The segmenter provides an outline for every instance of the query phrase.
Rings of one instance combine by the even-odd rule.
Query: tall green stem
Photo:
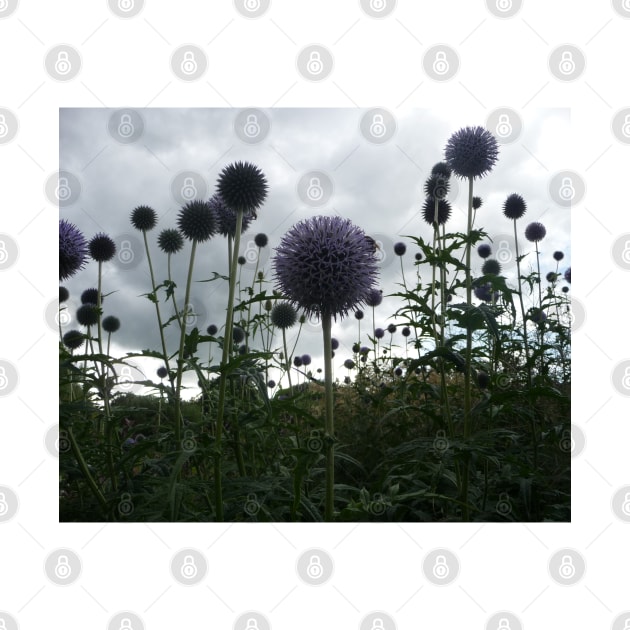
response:
[[[334,516],[334,428],[333,393],[332,364],[332,354],[331,331],[332,325],[330,313],[322,313],[322,320],[324,351],[325,395],[325,437],[326,459],[326,487],[325,510],[325,520],[328,522],[332,521]]]

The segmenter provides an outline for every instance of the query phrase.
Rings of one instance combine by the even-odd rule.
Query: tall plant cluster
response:
[[[503,275],[503,265],[484,229],[475,226],[483,201],[474,193],[475,181],[490,176],[500,154],[495,138],[483,127],[465,127],[448,138],[442,161],[435,163],[425,182],[420,214],[433,230],[429,240],[411,234],[393,246],[400,263],[400,281],[388,294],[380,285],[377,243],[360,227],[340,216],[314,216],[292,225],[275,247],[270,273],[258,263],[270,240],[262,232],[255,237],[257,257],[253,275],[244,274],[240,240],[266,202],[269,182],[258,166],[238,161],[223,168],[211,199],[189,201],[179,211],[175,227],[165,227],[157,236],[158,249],[167,259],[167,279],[155,278],[149,234],[159,222],[156,210],[140,205],[131,212],[131,225],[142,233],[151,285],[145,296],[154,306],[160,347],[115,357],[110,354],[111,337],[125,321],[106,313],[102,268],[115,255],[115,243],[101,232],[88,241],[76,226],[60,220],[60,283],[82,271],[89,256],[98,263],[96,287],[84,290],[76,318],[82,329],[60,330],[60,432],[69,446],[60,459],[62,520],[248,521],[441,520],[569,520],[569,460],[570,322],[567,295],[571,269],[559,270],[564,253],[553,252],[554,269],[541,278],[541,266],[552,264],[542,248],[547,229],[537,221],[520,228],[527,204],[516,191],[506,194],[502,215],[514,223],[516,282]],[[201,329],[188,326],[192,281],[226,283],[225,321]],[[227,240],[227,274],[200,272],[195,265],[197,249],[220,234]],[[466,231],[447,232],[452,211],[449,194],[454,176],[468,183]],[[319,365],[298,349],[302,328],[307,319],[321,323],[323,361]],[[156,361],[156,373],[134,383],[149,393],[141,396],[124,391],[122,377],[138,356]],[[356,342],[344,349],[332,335],[333,322],[353,317],[356,323]],[[181,289],[171,274],[171,260],[189,243],[188,271]],[[192,373],[202,393],[195,400],[183,400],[183,378]],[[178,347],[168,348],[164,331],[170,325],[177,329]],[[383,312],[383,296],[398,300],[398,308],[388,317]],[[60,310],[65,309],[70,293],[60,286]],[[481,274],[472,274],[474,255],[481,260]],[[527,274],[521,269],[526,256],[533,264]],[[165,319],[165,306],[175,315]]]

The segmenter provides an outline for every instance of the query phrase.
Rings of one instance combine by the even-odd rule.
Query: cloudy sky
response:
[[[221,168],[239,159],[256,163],[266,175],[269,185],[268,199],[241,240],[241,252],[249,261],[241,270],[243,283],[251,283],[255,265],[253,237],[261,231],[269,236],[269,246],[263,251],[260,263],[272,290],[271,257],[283,234],[297,221],[318,214],[338,214],[358,224],[382,246],[381,285],[385,294],[396,292],[400,279],[400,261],[392,252],[393,244],[410,233],[431,240],[432,230],[419,213],[424,200],[423,184],[432,166],[441,159],[449,135],[465,126],[487,124],[461,111],[410,110],[392,115],[387,111],[355,109],[277,109],[263,110],[207,109],[60,109],[60,169],[68,188],[61,196],[60,216],[77,225],[88,239],[101,230],[116,240],[119,255],[104,265],[103,290],[105,315],[117,315],[122,326],[112,339],[112,354],[160,348],[154,305],[140,295],[152,290],[141,234],[130,225],[130,213],[137,205],[149,205],[158,212],[159,224],[148,236],[157,281],[167,278],[166,259],[156,245],[160,230],[176,226],[177,213],[186,199],[211,197]],[[512,222],[502,217],[502,204],[509,193],[519,193],[527,201],[527,214],[519,223],[522,235],[527,224],[538,220],[547,227],[547,237],[540,243],[542,275],[556,268],[551,254],[558,249],[566,253],[559,270],[570,267],[570,206],[557,201],[557,177],[570,161],[570,110],[549,109],[530,112],[520,135],[513,143],[501,144],[498,163],[490,175],[476,182],[474,193],[485,202],[477,214],[476,227],[482,227],[494,238],[493,256],[499,246],[513,248]],[[220,282],[193,283],[192,301],[199,329],[224,324],[227,284]],[[227,274],[227,241],[217,235],[198,247],[193,281],[210,278],[213,271]],[[63,285],[70,290],[68,329],[78,326],[73,318],[83,290],[97,285],[97,265],[93,262]],[[357,332],[357,321],[352,317],[334,324],[333,334],[343,344],[334,359],[339,377]],[[313,369],[321,366],[321,328],[314,322],[304,325],[296,351],[313,355]],[[456,180],[449,198],[454,208],[448,230],[466,230],[466,186]],[[191,244],[172,257],[172,272],[182,302]],[[377,326],[386,326],[400,303],[389,297],[377,310]],[[136,363],[147,377],[154,378],[159,361],[141,360]],[[414,246],[410,245],[404,260],[408,279],[415,275],[413,263]],[[171,325],[166,335],[169,352],[175,352],[179,332]],[[521,251],[533,251],[532,245],[519,236]],[[480,259],[473,254],[473,272],[479,272]],[[525,260],[525,270],[536,262],[533,254]],[[173,309],[165,304],[162,318],[169,318]],[[361,334],[372,324],[367,313]],[[513,267],[504,272],[513,278]]]

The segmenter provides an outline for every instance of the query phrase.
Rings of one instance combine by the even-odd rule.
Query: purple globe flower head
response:
[[[59,220],[59,281],[65,280],[73,276],[85,266],[88,250],[88,245],[86,240],[81,231],[74,225],[63,219]]]
[[[571,284],[571,267],[570,267],[565,271],[564,276],[565,280],[570,284]]]
[[[420,261],[423,259],[423,254],[421,252],[417,252],[415,255],[415,260],[419,262]]]
[[[332,338],[331,341],[331,348],[333,351],[338,349],[339,347],[339,342],[336,338]]]
[[[302,365],[302,360],[301,356],[295,356],[293,360],[293,365],[296,367],[301,367]]]
[[[478,255],[482,258],[488,258],[491,254],[491,246],[488,244],[482,243],[484,244],[479,245],[477,249],[477,251]]]
[[[477,210],[481,207],[483,202],[481,198],[477,196],[473,196],[472,201],[472,205],[473,209]]]
[[[355,354],[359,353],[361,345],[357,342],[355,342],[352,347],[352,352]]]
[[[98,302],[98,288],[90,288],[83,291],[80,298],[82,304],[88,303],[97,304]],[[101,293],[101,305],[104,301],[104,297]]]
[[[397,377],[401,377],[403,373],[403,372],[402,368],[398,367],[397,367],[394,372]]]
[[[355,313],[355,317],[358,321],[359,320],[363,319],[364,315],[364,312],[361,310],[356,310]]]
[[[98,262],[106,262],[112,259],[116,251],[116,246],[114,241],[107,235],[103,233],[97,233],[89,242],[89,251],[92,258]]]
[[[406,248],[407,250],[406,244],[403,242],[397,242],[394,246],[394,251],[397,256],[403,256],[406,252]]]
[[[293,305],[288,302],[279,302],[271,309],[271,320],[274,326],[283,329],[291,328],[297,322],[297,312]]]
[[[154,228],[157,222],[157,214],[155,210],[148,206],[141,205],[137,207],[132,211],[131,220],[133,227],[140,231],[148,231]]]
[[[379,306],[382,302],[383,297],[381,289],[371,288],[367,293],[365,300],[366,305],[371,307],[375,307]]]
[[[561,251],[555,251],[553,254],[554,261],[555,260],[559,262],[564,258],[564,253]]]
[[[238,350],[238,354],[241,355],[245,355],[247,351],[247,347],[244,343],[243,345],[239,346]]]
[[[63,335],[62,339],[64,344],[68,349],[72,350],[76,349],[82,345],[85,340],[85,335],[81,332],[77,330],[70,330]]]
[[[529,224],[526,228],[525,233],[525,237],[531,242],[537,242],[542,240],[546,235],[546,229],[543,224],[538,222],[534,222]]]
[[[498,144],[495,137],[486,129],[480,126],[463,128],[452,134],[448,140],[445,149],[445,161],[459,178],[479,178],[484,176],[492,170],[497,160],[499,151]]]
[[[506,218],[513,219],[515,220],[520,218],[526,213],[526,203],[522,196],[516,193],[511,193],[506,199],[503,205],[503,213]]]
[[[355,363],[352,359],[346,359],[344,362],[344,367],[348,369],[349,370],[354,369],[356,364]]]
[[[479,284],[474,287],[474,295],[479,299],[488,302],[492,302],[492,286],[489,282],[485,284]]]
[[[157,374],[160,379],[161,379],[165,378],[168,374],[168,371],[166,367],[164,366],[162,366],[157,369]]]
[[[375,337],[378,339],[380,339],[384,337],[385,331],[381,328],[376,328],[374,332]]]
[[[87,303],[82,305],[77,309],[76,316],[77,320],[81,325],[86,327],[98,324],[98,313],[97,304]]]
[[[485,275],[499,275],[501,272],[501,264],[495,259],[486,259],[482,266],[482,273]]]
[[[59,302],[60,304],[68,300],[69,298],[69,292],[67,288],[63,286],[59,286]]]
[[[308,315],[343,317],[352,309],[364,302],[368,291],[374,286],[378,272],[378,262],[373,248],[363,231],[349,220],[336,216],[317,216],[297,223],[283,236],[273,261],[276,280],[283,293],[294,303],[299,305]]]
[[[302,365],[306,366],[310,365],[312,360],[310,355],[308,354],[303,354],[301,357]]]
[[[215,336],[216,335],[218,331],[218,327],[216,325],[212,324],[207,327],[207,334],[211,336]]]
[[[446,178],[450,178],[452,171],[451,167],[445,162],[438,162],[432,167],[431,171],[431,175],[440,175]]]
[[[265,233],[259,233],[255,235],[254,241],[257,247],[262,248],[266,247],[268,243],[268,237]]]
[[[409,327],[406,326],[402,328],[401,333],[404,337],[409,337],[411,332]]]
[[[433,225],[435,216],[435,198],[427,197],[424,203],[421,211],[424,219],[429,225]],[[449,202],[441,198],[438,202],[438,224],[441,225],[446,223],[450,217],[451,213],[451,206]]]
[[[425,195],[433,199],[445,199],[449,191],[450,184],[449,177],[439,173],[437,174],[433,174],[425,181],[424,190]]]
[[[540,323],[544,322],[547,318],[545,311],[539,308],[533,308],[530,312],[530,319],[535,323]]]
[[[565,286],[562,287],[562,292],[564,293],[568,293],[569,291],[569,287]]]
[[[158,235],[158,246],[165,254],[175,254],[183,248],[184,242],[182,235],[177,229],[165,229]]]
[[[200,200],[193,200],[188,202],[180,209],[177,220],[178,228],[183,235],[190,240],[200,243],[208,240],[216,233],[219,221],[215,212],[209,202]]]
[[[252,212],[255,218],[256,210],[262,205],[266,198],[268,189],[267,181],[261,170],[256,166],[248,162],[242,162],[238,161],[225,167],[220,174],[217,183],[217,190],[226,205],[234,211],[241,211],[247,214]]]
[[[218,222],[218,227],[217,231],[225,237],[231,236],[233,239],[236,233],[237,213],[225,204],[223,200],[219,194],[215,194],[208,202],[216,217]],[[242,226],[241,233],[244,233],[254,219],[254,214],[243,214],[242,221]]]
[[[109,333],[113,333],[118,331],[120,327],[120,319],[112,315],[110,315],[105,317],[102,321],[102,327],[104,331]]]
[[[387,329],[390,334],[394,334],[395,333],[397,329],[396,325],[394,325],[393,323],[388,325]]]
[[[237,263],[242,266],[246,264],[247,263],[247,259],[244,256],[240,255],[237,259]]]
[[[361,346],[358,353],[364,356],[368,354],[370,350],[367,346]]]
[[[551,283],[555,282],[558,278],[559,274],[557,274],[554,272],[548,272],[546,276],[546,280]]]
[[[232,337],[233,343],[239,344],[240,343],[244,340],[245,336],[245,332],[244,331],[241,327],[237,326],[233,326],[232,331]]]
[[[267,386],[269,389],[273,389],[276,385],[275,381],[272,379],[271,379],[267,382]]]
[[[344,378],[344,382],[346,385],[350,385],[351,384],[351,380],[349,376],[345,376]]]

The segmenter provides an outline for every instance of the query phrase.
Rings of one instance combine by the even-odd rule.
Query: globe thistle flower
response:
[[[474,295],[479,299],[486,302],[491,302],[493,298],[492,286],[489,282],[484,284],[478,284],[474,288]],[[498,296],[498,292],[495,292],[494,296],[496,301]]]
[[[349,385],[351,384],[351,380],[349,376],[345,376],[344,379],[344,384]]]
[[[473,196],[472,201],[472,206],[475,211],[481,207],[483,202],[481,198],[477,196]]]
[[[302,361],[301,356],[295,356],[293,360],[293,365],[296,367],[301,367],[302,365]]]
[[[430,225],[433,225],[435,216],[435,201],[433,198],[427,197],[422,208],[423,219]],[[451,213],[451,206],[449,202],[441,198],[438,202],[438,224],[441,225],[446,223],[450,217]]]
[[[69,298],[69,292],[67,288],[63,286],[59,286],[59,302],[60,304],[68,300]]]
[[[238,354],[241,355],[245,355],[247,351],[247,347],[244,343],[243,345],[239,346],[238,350]]]
[[[98,288],[90,288],[83,291],[80,298],[82,304],[90,303],[94,304],[98,303]],[[104,297],[101,293],[101,304],[104,300]]]
[[[435,199],[445,199],[449,191],[450,184],[449,177],[439,173],[437,174],[433,174],[425,181],[424,188],[424,192],[426,196]]]
[[[420,261],[423,259],[423,254],[421,252],[417,252],[415,255],[415,260],[419,262]]]
[[[363,319],[364,315],[364,312],[361,310],[356,310],[354,315],[357,320],[359,320]]]
[[[491,254],[491,246],[485,243],[478,246],[477,251],[478,255],[482,258],[488,258]]]
[[[378,339],[380,339],[384,337],[385,331],[381,328],[376,328],[374,332],[375,337]]]
[[[241,343],[244,339],[245,337],[245,333],[243,329],[241,327],[237,326],[233,326],[232,331],[232,338],[233,342],[237,344]]]
[[[141,205],[134,209],[131,214],[131,222],[134,228],[140,231],[146,232],[154,228],[157,222],[157,214],[155,210],[148,206]]]
[[[336,338],[332,338],[331,341],[331,348],[333,351],[338,349],[339,346],[339,342]]]
[[[349,370],[354,369],[356,364],[355,363],[352,359],[346,359],[344,362],[344,367],[348,369]]]
[[[482,273],[485,275],[499,275],[501,272],[501,266],[499,262],[495,259],[486,259],[482,266]]]
[[[267,386],[269,389],[273,389],[276,385],[275,381],[272,379],[271,379],[267,382]]]
[[[165,254],[175,254],[183,248],[184,242],[182,235],[177,229],[165,229],[158,235],[158,245]]]
[[[352,346],[352,352],[355,354],[359,353],[361,347],[359,343],[357,342],[355,342]]]
[[[394,370],[394,374],[398,377],[401,377],[403,373],[403,372],[402,368],[398,367]]]
[[[220,174],[217,185],[218,191],[226,205],[234,211],[241,211],[247,214],[254,213],[263,203],[267,195],[268,186],[266,178],[258,167],[250,163],[238,161],[225,167]]]
[[[292,327],[297,322],[297,310],[288,302],[280,302],[274,306],[271,312],[271,322],[277,327],[281,329],[286,329]]]
[[[564,253],[561,251],[555,251],[553,254],[554,261],[555,260],[559,262],[564,258]]]
[[[254,241],[257,247],[262,248],[266,247],[268,243],[268,237],[265,233],[259,233],[255,235]]]
[[[409,327],[406,326],[402,328],[401,333],[404,337],[409,337],[411,332]]]
[[[283,237],[273,260],[276,279],[284,294],[303,309],[307,315],[342,317],[351,309],[364,302],[368,291],[373,288],[378,270],[378,264],[374,250],[364,232],[350,221],[337,216],[318,216],[298,222]]]
[[[109,333],[113,333],[119,330],[120,326],[120,320],[116,317],[111,315],[105,317],[102,321],[102,329]]]
[[[565,271],[564,276],[565,280],[570,284],[571,284],[571,267],[570,267]]]
[[[519,219],[526,213],[526,203],[522,196],[516,193],[511,193],[506,199],[503,205],[503,213],[506,218],[513,219]]]
[[[116,246],[114,241],[107,235],[103,233],[98,233],[89,241],[89,249],[91,257],[98,262],[106,262],[113,258],[116,251]]]
[[[212,324],[207,327],[207,334],[211,336],[215,336],[216,335],[218,331],[218,327],[216,325]]]
[[[77,320],[81,325],[86,327],[98,324],[98,312],[97,305],[92,303],[86,303],[81,306],[77,309],[76,316]]]
[[[301,357],[302,365],[306,366],[310,365],[312,360],[310,355],[308,354],[303,354]]]
[[[217,232],[218,222],[217,217],[215,213],[208,202],[200,200],[193,200],[184,205],[180,210],[178,215],[177,222],[179,229],[183,235],[191,241],[202,242],[206,241]]]
[[[80,230],[74,225],[62,218],[59,222],[59,281],[65,280],[73,276],[85,266],[88,249],[88,245],[85,238]]]
[[[569,287],[565,286],[562,287],[562,292],[564,293],[568,293],[569,289]]]
[[[437,163],[432,167],[431,172],[431,176],[440,175],[446,178],[450,178],[452,172],[451,168],[447,163],[442,161]]]
[[[461,178],[476,178],[483,177],[493,169],[498,157],[498,144],[494,136],[484,127],[464,127],[451,135],[447,142],[445,150],[445,161],[455,174]]]
[[[168,371],[166,367],[162,366],[157,369],[157,374],[160,379],[161,379],[165,378],[168,374]]]
[[[397,329],[396,325],[394,325],[393,323],[388,325],[387,329],[390,334],[394,334],[395,333]]]
[[[62,339],[64,344],[68,349],[72,350],[76,349],[82,345],[85,340],[85,335],[81,332],[77,330],[70,330],[63,335]]]
[[[366,305],[371,307],[375,307],[379,306],[382,302],[383,297],[382,294],[382,290],[374,288],[368,291],[366,295],[365,301]]]
[[[237,213],[225,204],[222,198],[219,194],[215,194],[208,202],[218,220],[218,232],[226,237],[230,236],[234,238],[236,231],[237,217]],[[242,224],[241,233],[245,232],[254,218],[253,214],[244,214],[242,218]]]
[[[403,242],[397,242],[394,246],[394,253],[398,256],[403,256],[406,252],[406,248],[407,250],[406,244]]]
[[[546,280],[551,283],[555,282],[557,279],[559,275],[554,272],[548,272],[546,276]]]
[[[530,318],[533,322],[538,324],[544,322],[547,317],[546,313],[540,308],[533,308],[530,312]]]
[[[538,222],[534,222],[529,224],[526,228],[525,233],[525,237],[531,242],[536,242],[540,241],[545,237],[546,233],[546,229],[543,224]]]
[[[237,259],[237,263],[242,266],[246,264],[247,260],[244,256],[240,255]]]
[[[361,346],[359,350],[359,354],[361,354],[363,358],[364,357],[368,354],[369,354],[370,349],[366,346]]]

